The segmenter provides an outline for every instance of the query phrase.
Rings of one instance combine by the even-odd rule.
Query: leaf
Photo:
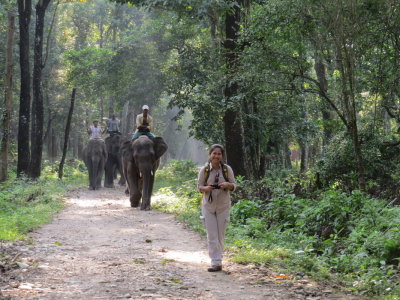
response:
[[[282,274],[275,276],[275,279],[280,279],[280,280],[284,279],[282,280],[290,279],[290,275],[286,274]]]
[[[166,259],[162,261],[161,264],[165,265],[166,264],[170,262],[174,262],[176,260],[172,259]]]
[[[136,259],[132,261],[133,263],[138,264],[144,264],[145,262],[145,260],[141,259]]]

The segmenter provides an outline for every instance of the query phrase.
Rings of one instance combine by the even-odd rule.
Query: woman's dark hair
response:
[[[209,156],[216,148],[220,148],[221,152],[222,152],[222,156],[224,157],[225,151],[223,146],[219,144],[215,144],[211,145],[211,146],[209,150]]]

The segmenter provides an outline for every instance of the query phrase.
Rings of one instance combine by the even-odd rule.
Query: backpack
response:
[[[223,176],[225,180],[225,181],[229,182],[228,175],[228,169],[226,165],[221,162],[221,167],[223,171]],[[204,174],[205,174],[205,178],[204,185],[207,185],[207,181],[209,177],[210,171],[210,165],[208,162],[205,167]]]

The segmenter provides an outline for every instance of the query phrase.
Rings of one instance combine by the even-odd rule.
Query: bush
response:
[[[62,197],[67,191],[78,188],[86,184],[86,174],[81,172],[77,168],[67,165],[65,173],[71,175],[66,177],[63,181],[58,180],[57,166],[53,165],[46,165],[43,170],[41,178],[34,181],[24,178],[19,179],[13,178],[10,179],[0,185],[0,240],[16,240],[23,239],[26,233],[39,226],[50,221],[53,214],[61,210],[63,206]]]
[[[367,187],[370,194],[383,198],[392,199],[397,196],[400,186],[399,182],[400,176],[400,149],[386,144],[377,136],[373,135],[369,129],[365,129],[359,133],[362,144],[362,153],[365,165],[365,173],[367,180]],[[353,144],[350,138],[347,134],[342,134],[334,137],[324,155],[318,163],[317,171],[321,174],[322,179],[326,186],[330,186],[348,192],[358,188],[356,160],[355,160]]]
[[[192,181],[194,182],[197,177],[197,173],[198,171],[196,166],[193,162],[184,160],[170,160],[164,167],[156,172],[156,175],[154,191],[157,191],[161,187],[168,187],[172,189],[177,190],[184,182],[188,181]]]
[[[237,182],[243,187],[233,194],[236,198],[231,213],[231,221],[228,227],[226,244],[233,260],[242,263],[268,264],[280,269],[285,269],[294,274],[306,274],[317,279],[334,279],[355,292],[393,299],[400,294],[399,280],[400,232],[400,207],[388,205],[386,201],[373,198],[358,191],[346,192],[335,189],[323,191],[314,191],[311,198],[307,193],[297,196],[293,192],[293,185],[300,178],[290,173],[288,178],[281,179],[269,177],[256,182],[249,182],[239,177]],[[180,220],[187,222],[194,229],[204,233],[204,228],[199,219],[199,207],[201,195],[197,190],[195,180],[182,176],[187,172],[181,172],[180,177],[176,179],[177,185],[163,190],[169,193],[168,197],[156,205],[164,210],[176,214]],[[254,186],[259,191],[264,191],[268,188],[270,192],[267,199],[260,197],[261,193],[251,193]],[[301,185],[306,186],[308,181],[302,178]],[[197,169],[193,168],[193,174],[197,174]]]

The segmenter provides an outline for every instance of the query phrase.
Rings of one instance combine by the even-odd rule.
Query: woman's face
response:
[[[221,149],[217,147],[218,148],[213,149],[209,156],[210,162],[213,164],[217,164],[221,162],[223,157],[223,155]]]

